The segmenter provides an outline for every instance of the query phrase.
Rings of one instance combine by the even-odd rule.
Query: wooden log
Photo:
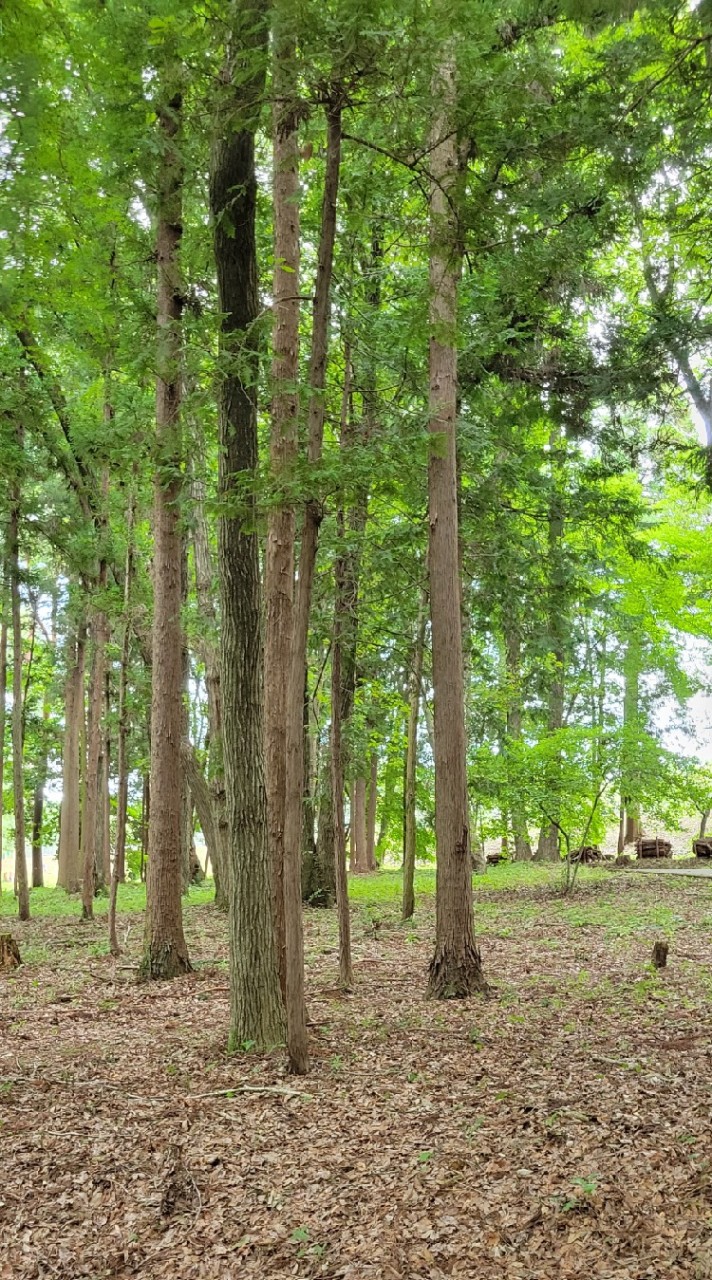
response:
[[[21,959],[18,945],[10,933],[4,933],[0,935],[0,972],[6,972],[16,969],[21,963]]]
[[[670,841],[657,837],[640,837],[636,842],[636,851],[638,858],[669,858],[672,854],[672,846]]]
[[[602,858],[602,854],[599,846],[586,845],[578,848],[572,851],[570,855],[570,860],[586,864],[594,864],[600,862]]]
[[[699,839],[694,841],[693,842],[693,851],[695,856],[701,858],[712,858],[712,839]]]

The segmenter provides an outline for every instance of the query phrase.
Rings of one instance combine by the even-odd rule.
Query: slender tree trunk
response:
[[[458,151],[453,123],[456,100],[454,56],[449,52],[436,74],[433,88],[434,110],[430,157],[430,346],[429,355],[431,448],[428,471],[429,503],[429,563],[434,701],[435,809],[437,857],[436,944],[429,975],[428,994],[436,998],[462,998],[486,987],[479,953],[474,940],[470,851],[458,533],[457,434],[457,302],[461,257],[457,221],[453,206],[458,184]]]
[[[43,868],[43,846],[42,842],[44,802],[44,791],[46,771],[46,758],[40,765],[40,777],[35,786],[33,798],[32,833],[32,888],[42,888],[44,883]]]
[[[246,23],[244,41],[238,28],[233,32],[234,48],[229,49],[223,97],[218,107],[210,177],[210,193],[221,328],[220,441],[220,473],[219,570],[221,601],[221,659],[224,757],[230,849],[231,1048],[236,1049],[249,1042],[264,1050],[282,1041],[284,1026],[272,913],[272,878],[269,854],[264,773],[263,655],[261,624],[261,583],[253,490],[251,486],[258,464],[256,387],[258,362],[255,322],[260,310],[255,233],[256,204],[255,133],[266,68],[267,40],[265,13],[262,3],[246,4],[234,21]],[[240,60],[249,54],[251,72],[247,80]]]
[[[342,709],[343,701],[341,667],[341,620],[335,614],[332,651],[331,698],[331,814],[333,829],[333,838],[336,902],[339,931],[339,957],[340,985],[345,991],[353,987],[353,978],[348,890],[346,837],[344,819],[344,791],[342,729]]]
[[[274,242],[272,400],[270,450],[271,474],[277,486],[292,475],[298,447],[299,309],[300,224],[299,201],[298,113],[295,97],[294,42],[282,33],[280,24],[283,16],[277,7],[275,25],[273,147]],[[287,994],[284,876],[284,836],[286,793],[286,749],[284,728],[287,708],[287,684],[283,675],[290,670],[293,617],[295,518],[294,504],[282,495],[269,514],[265,569],[266,622],[265,649],[265,754],[270,857],[273,877],[273,910],[280,982],[283,994]]]
[[[65,689],[65,726],[63,750],[63,774],[58,861],[58,883],[70,893],[79,891],[81,875],[80,826],[81,804],[81,779],[80,756],[83,738],[84,710],[84,683],[86,640],[86,625],[83,619],[78,624],[76,636],[71,638],[68,647],[68,671]]]
[[[7,606],[8,602],[6,576],[6,562],[3,567],[2,602],[2,621],[0,625],[0,895],[3,891],[2,868],[4,850],[3,833],[4,805],[5,750],[6,710],[7,692],[7,637],[8,633],[7,618]]]
[[[516,751],[521,747],[522,735],[521,654],[521,638],[519,621],[510,602],[505,602],[503,623],[507,690],[506,733],[507,749]],[[513,783],[510,779],[510,790],[512,797],[510,808],[515,861],[532,861],[533,854],[528,832],[526,814],[517,797],[518,778]]]
[[[210,635],[201,635],[200,654],[204,664],[207,699],[208,726],[210,738],[207,764],[208,794],[214,812],[210,823],[216,829],[213,841],[208,847],[213,870],[216,907],[227,912],[229,904],[228,874],[229,870],[225,783],[223,759],[223,736],[220,661],[217,637],[218,626],[213,591],[213,567],[205,509],[205,487],[202,477],[194,475],[191,487],[191,499],[194,516],[193,538],[196,590],[201,615],[209,625]],[[199,812],[199,820],[207,842],[208,838]]]
[[[625,818],[623,844],[634,844],[641,834],[640,805],[636,795],[637,756],[639,747],[640,724],[639,709],[639,690],[642,661],[642,648],[640,628],[640,619],[634,618],[631,622],[631,629],[626,643],[623,666],[624,674],[623,747],[623,764],[621,780],[621,792],[622,804],[625,810]]]
[[[554,735],[563,728],[565,700],[565,633],[567,609],[563,539],[564,535],[564,513],[562,493],[562,472],[566,455],[566,440],[558,422],[552,429],[550,436],[551,480],[552,489],[550,502],[548,530],[549,574],[548,599],[548,620],[549,642],[552,668],[548,696],[547,734]],[[560,810],[561,766],[558,756],[552,762],[548,781],[547,814],[541,827],[536,854],[536,861],[558,861],[560,856],[558,822]]]
[[[12,722],[13,778],[14,818],[15,828],[15,872],[17,888],[19,919],[28,920],[30,916],[29,893],[25,841],[25,813],[23,751],[23,700],[22,661],[23,657],[21,623],[19,548],[19,523],[21,499],[20,482],[14,479],[11,488],[11,506],[8,533],[8,554],[11,595],[11,605],[13,644],[13,699]],[[18,444],[21,449],[23,442],[21,432],[18,428]]]
[[[377,870],[375,851],[378,795],[378,754],[375,750],[371,754],[367,802],[366,827],[366,864],[368,872],[373,872]]]
[[[699,834],[699,839],[701,840],[705,838],[707,824],[710,814],[710,810],[706,810],[701,813],[701,816]]]
[[[317,833],[312,862],[308,848],[303,865],[302,893],[304,901],[315,907],[330,907],[336,900],[336,860],[337,854],[334,821],[332,763],[332,741],[330,728],[326,749],[322,757],[318,786],[318,810]]]
[[[286,763],[284,843],[284,889],[286,949],[288,1048],[291,1071],[300,1074],[308,1070],[308,1058],[304,988],[301,904],[302,802],[304,771],[304,742],[302,704],[306,671],[309,618],[322,508],[317,496],[306,502],[301,533],[298,580],[293,616],[292,652],[286,703]],[[331,285],[340,163],[341,133],[341,101],[332,100],[327,106],[327,141],[325,179],[314,301],[310,371],[310,397],[308,417],[308,461],[313,468],[321,460],[325,412],[325,384],[328,347],[328,326],[331,307]]]
[[[413,916],[415,908],[414,879],[416,856],[417,825],[416,820],[416,796],[419,710],[425,640],[427,601],[427,592],[423,590],[421,595],[415,640],[411,662],[404,794],[404,841],[402,907],[402,919],[407,920]]]
[[[351,818],[354,834],[354,859],[351,872],[364,873],[368,870],[366,845],[367,841],[366,784],[366,778],[362,776],[356,776],[352,788]]]
[[[134,558],[134,529],[136,502],[135,491],[132,487],[127,510],[127,535],[123,601],[123,626],[118,699],[117,794],[117,815],[116,842],[113,875],[117,884],[125,881],[125,864],[128,800],[129,767],[128,762],[129,710],[127,701],[131,635],[131,606]]]
[[[101,790],[103,722],[102,714],[104,697],[106,629],[106,620],[103,612],[97,611],[91,623],[91,632],[93,641],[89,696],[88,744],[81,832],[82,864],[82,918],[93,919],[93,900],[99,880],[100,850],[97,838],[101,822]],[[99,590],[105,589],[107,565],[103,561],[99,575]]]
[[[173,84],[158,109],[159,160],[158,164],[157,253],[158,271],[156,420],[153,523],[154,556],[153,561],[154,610],[152,637],[151,776],[147,893],[143,955],[139,976],[144,980],[167,979],[189,971],[190,965],[183,929],[181,898],[181,733],[183,724],[181,600],[182,596],[181,467],[183,455],[180,414],[181,403],[182,291],[180,272],[183,176],[181,145],[182,93]]]

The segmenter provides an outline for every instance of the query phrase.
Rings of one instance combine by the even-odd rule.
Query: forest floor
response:
[[[356,985],[349,997],[338,991],[334,913],[308,911],[305,917],[312,1070],[303,1080],[284,1076],[283,1055],[225,1054],[228,1007],[225,922],[199,890],[184,913],[195,973],[171,984],[137,988],[132,979],[141,941],[141,913],[124,912],[119,925],[125,953],[117,962],[106,954],[105,920],[80,924],[76,907],[52,891],[32,895],[37,917],[27,925],[11,924],[26,963],[0,981],[0,1276],[3,1280],[129,1277],[216,1280],[337,1277],[352,1280],[592,1277],[602,1280],[712,1278],[712,973],[710,967],[712,885],[696,880],[583,870],[573,897],[563,899],[556,869],[503,867],[476,883],[478,930],[493,997],[443,1005],[422,998],[433,935],[433,875],[419,872],[419,907],[412,923],[398,923],[398,875],[361,877],[351,884]],[[670,940],[669,967],[657,973],[648,966],[654,940]],[[123,903],[136,906],[141,890],[127,886]]]

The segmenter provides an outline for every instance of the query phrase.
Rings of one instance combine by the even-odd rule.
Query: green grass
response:
[[[562,870],[557,866],[526,863],[505,863],[488,869],[485,875],[475,877],[473,883],[478,897],[529,888],[546,887],[556,888],[562,884]],[[399,909],[402,890],[402,874],[400,870],[383,870],[375,873],[350,877],[349,892],[351,901],[361,909]],[[79,895],[68,896],[60,887],[31,890],[30,900],[31,916],[44,917],[81,915],[81,900]],[[119,887],[118,909],[122,913],[141,912],[145,909],[146,892],[144,883],[128,882]],[[415,875],[416,900],[435,896],[436,868],[417,868]],[[185,906],[201,905],[213,901],[214,884],[209,880],[199,886],[192,887],[184,899]],[[0,918],[17,916],[17,901],[9,891],[0,892]],[[608,873],[597,869],[581,868],[578,882],[604,880]],[[108,910],[108,896],[101,895],[94,900],[95,915],[104,915]],[[583,923],[575,918],[571,923]]]
[[[81,916],[81,895],[69,895],[61,888],[33,889],[30,894],[30,906],[31,916],[42,917]],[[140,912],[145,909],[146,895],[145,885],[135,882],[127,882],[119,887],[118,910],[122,913]],[[192,887],[184,898],[184,904],[192,906],[210,902],[215,894],[212,880],[207,883]],[[17,902],[12,894],[6,891],[0,894],[0,918],[17,916]],[[108,912],[109,901],[108,896],[100,895],[94,899],[94,913],[102,916]]]

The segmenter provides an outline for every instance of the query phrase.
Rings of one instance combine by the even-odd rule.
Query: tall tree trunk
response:
[[[337,915],[339,930],[339,957],[340,985],[345,991],[353,987],[353,978],[348,890],[346,837],[344,819],[344,779],[343,770],[344,754],[342,742],[342,712],[343,700],[341,666],[341,619],[335,611],[332,652],[331,695],[331,781],[332,785],[330,814],[332,822]]]
[[[639,703],[639,690],[642,661],[641,620],[633,617],[630,621],[630,631],[626,642],[623,665],[624,682],[623,733],[622,771],[620,787],[622,808],[626,811],[623,835],[623,844],[633,844],[641,834],[640,805],[636,795],[636,776],[637,772],[640,728]]]
[[[2,603],[2,621],[0,625],[0,895],[3,891],[2,864],[4,851],[3,832],[4,806],[5,750],[6,709],[7,693],[7,638],[8,634],[7,615],[8,598],[6,576],[7,564],[3,563]]]
[[[367,802],[366,825],[366,866],[369,873],[377,870],[375,851],[378,795],[378,754],[375,750],[371,752]]]
[[[153,523],[154,556],[153,561],[154,611],[152,637],[151,760],[151,799],[144,948],[139,977],[145,980],[172,978],[191,969],[183,929],[181,899],[181,733],[183,722],[181,600],[182,596],[181,469],[183,455],[180,414],[181,403],[182,291],[180,274],[183,174],[181,151],[182,93],[173,82],[157,110],[159,144],[156,252],[158,265],[156,422]]]
[[[29,893],[25,841],[25,812],[23,750],[23,697],[22,664],[23,659],[21,621],[19,550],[19,523],[21,499],[20,482],[13,479],[10,496],[11,504],[8,532],[8,554],[11,596],[11,605],[13,644],[13,697],[12,720],[13,788],[15,835],[15,874],[17,887],[19,919],[28,920],[30,916]],[[22,431],[18,428],[18,445],[21,450],[23,445]]]
[[[302,894],[304,901],[315,907],[330,907],[336,900],[336,859],[337,855],[334,819],[331,732],[329,728],[329,736],[325,750],[322,755],[318,784],[318,813],[316,841],[313,850],[306,849],[302,872]]]
[[[209,821],[215,832],[212,844],[208,843],[209,854],[213,872],[216,907],[227,912],[229,904],[228,862],[228,837],[223,752],[222,701],[217,617],[213,592],[213,567],[205,508],[205,486],[202,475],[194,475],[191,485],[191,502],[194,514],[193,538],[196,592],[201,615],[209,624],[209,634],[201,634],[199,652],[204,663],[209,736],[207,771],[208,798],[214,811]],[[199,810],[199,820],[207,843],[208,837]]]
[[[351,795],[351,820],[354,836],[354,855],[351,870],[356,873],[364,873],[368,870],[366,846],[367,835],[366,792],[366,778],[359,775],[354,779]]]
[[[299,1075],[308,1069],[308,1056],[304,991],[302,918],[301,913],[301,862],[303,823],[302,802],[304,774],[303,700],[307,659],[307,643],[312,590],[322,512],[321,502],[314,495],[306,502],[301,533],[298,579],[293,615],[292,650],[286,704],[286,762],[284,844],[284,888],[286,953],[288,1049],[291,1070]],[[327,106],[327,138],[325,179],[314,300],[309,388],[307,460],[315,468],[321,459],[325,413],[325,387],[332,274],[341,145],[341,100],[335,96]]]
[[[125,864],[128,800],[129,767],[128,760],[129,712],[127,699],[131,635],[131,610],[134,562],[134,530],[136,503],[135,490],[132,486],[127,509],[127,534],[123,597],[123,626],[118,695],[117,798],[117,818],[115,856],[112,879],[116,880],[117,885],[125,881]]]
[[[67,676],[65,688],[65,725],[62,762],[63,772],[58,859],[58,883],[70,893],[76,893],[80,887],[81,871],[80,837],[81,788],[80,754],[84,716],[84,683],[86,640],[86,624],[81,618],[75,636],[70,637],[67,647]]]
[[[563,540],[564,534],[564,512],[561,477],[566,455],[566,441],[561,426],[556,422],[550,434],[551,482],[548,529],[549,580],[548,591],[548,636],[552,667],[548,695],[547,734],[554,735],[563,728],[565,700],[565,634],[567,607]],[[552,762],[548,782],[547,813],[542,824],[536,854],[536,861],[558,861],[560,855],[558,822],[560,811],[561,770],[560,760],[557,756]]]
[[[81,831],[82,867],[82,918],[93,919],[93,899],[100,878],[99,873],[101,854],[97,838],[101,820],[101,791],[104,685],[105,675],[106,619],[103,611],[97,610],[91,622],[92,648],[92,657],[89,692],[88,743]],[[99,591],[105,589],[107,566],[103,561],[99,575]]]
[[[40,775],[34,789],[33,798],[32,829],[32,888],[42,888],[44,883],[43,868],[43,846],[42,839],[43,831],[44,791],[46,772],[46,756],[40,763]]]
[[[266,69],[267,31],[263,4],[247,3],[234,22],[244,21],[247,34],[242,41],[239,27],[233,31],[225,78],[230,87],[219,102],[211,163],[210,190],[219,308],[221,313],[220,470],[219,570],[221,601],[221,660],[224,757],[230,849],[231,1048],[235,1049],[249,1041],[264,1050],[282,1041],[284,1026],[271,904],[272,880],[268,842],[264,769],[263,664],[260,565],[254,501],[250,484],[258,466],[256,386],[258,363],[255,323],[260,307],[255,235],[256,195],[254,136]],[[246,78],[242,58],[250,56],[250,74]]]
[[[281,30],[284,17],[278,4],[276,10],[274,39],[273,180],[274,225],[273,340],[270,459],[273,482],[278,486],[291,478],[298,450],[299,295],[300,237],[298,125],[293,38]],[[273,911],[280,984],[283,994],[287,991],[284,873],[284,840],[286,789],[286,749],[284,728],[287,710],[287,684],[283,675],[290,670],[293,609],[295,537],[295,513],[293,504],[283,492],[269,514],[265,569],[266,626],[265,641],[265,754],[269,845],[273,879]]]
[[[402,919],[407,920],[413,916],[415,908],[414,881],[417,831],[416,814],[416,796],[419,710],[425,640],[427,601],[427,592],[422,589],[410,670],[407,739],[404,794],[404,840],[402,906]]]
[[[506,718],[506,749],[516,751],[521,747],[522,739],[521,651],[521,637],[518,617],[511,603],[505,602],[503,613],[503,626],[505,646],[506,694],[507,701]],[[526,814],[517,797],[519,782],[515,775],[514,781],[510,778],[510,791],[512,795],[510,806],[515,861],[531,861],[533,855],[528,832]]]
[[[428,467],[429,509],[429,558],[434,706],[435,811],[437,856],[436,947],[429,974],[428,995],[437,998],[462,998],[485,986],[480,955],[474,940],[470,851],[458,533],[457,434],[457,303],[461,258],[457,220],[453,205],[458,183],[458,150],[453,124],[456,100],[454,56],[450,51],[436,73],[433,86],[434,116],[431,138],[430,269],[429,429],[433,438]]]

